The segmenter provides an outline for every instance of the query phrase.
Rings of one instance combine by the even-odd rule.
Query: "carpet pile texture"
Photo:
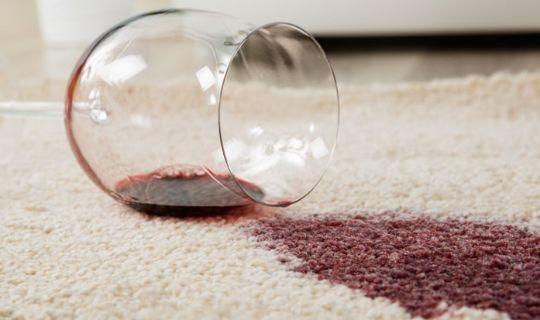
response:
[[[90,182],[80,169],[70,151],[61,119],[0,118],[0,318],[69,318],[288,319],[407,319],[415,317],[450,319],[529,319],[540,318],[540,73],[522,73],[396,85],[342,86],[342,116],[340,137],[333,163],[319,187],[303,201],[285,209],[248,207],[219,216],[159,217],[136,212],[113,201]],[[49,85],[38,85],[15,98],[45,99],[56,90]]]

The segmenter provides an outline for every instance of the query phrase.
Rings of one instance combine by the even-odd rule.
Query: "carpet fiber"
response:
[[[119,204],[98,190],[84,175],[69,150],[61,120],[0,118],[0,294],[0,318],[164,318],[199,319],[203,318],[407,319],[417,316],[451,319],[531,319],[540,317],[540,274],[539,257],[540,237],[540,79],[540,74],[499,74],[486,78],[480,77],[390,86],[342,87],[342,125],[335,159],[323,181],[307,199],[286,209],[249,207],[219,216],[160,217],[139,213]],[[26,96],[45,99],[52,89],[36,87]],[[464,285],[471,299],[455,288],[470,281],[478,282],[478,287]],[[363,245],[364,255],[343,254],[343,263],[334,262],[341,252],[358,252]],[[404,289],[410,289],[412,298],[404,298]],[[467,246],[475,250],[468,257]]]

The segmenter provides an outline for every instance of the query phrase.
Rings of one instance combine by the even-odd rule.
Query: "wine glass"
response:
[[[94,183],[114,198],[139,210],[167,211],[196,207],[200,209],[239,206],[255,202],[270,206],[288,206],[307,196],[322,178],[334,151],[339,124],[339,97],[334,74],[322,48],[308,32],[292,24],[279,22],[256,27],[229,16],[205,11],[172,9],[141,14],[116,25],[99,37],[82,55],[71,76],[65,101],[65,124],[70,144],[81,166]]]

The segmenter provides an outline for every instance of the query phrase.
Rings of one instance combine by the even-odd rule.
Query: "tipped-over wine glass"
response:
[[[65,125],[71,147],[81,166],[94,183],[115,199],[139,210],[162,211],[166,212],[195,207],[202,209],[240,206],[255,202],[270,206],[287,206],[305,197],[320,181],[329,163],[335,146],[339,122],[339,99],[334,74],[322,48],[308,32],[290,23],[275,23],[254,27],[227,15],[203,11],[174,9],[141,14],[116,25],[99,37],[85,52],[75,67],[70,80],[65,101]]]

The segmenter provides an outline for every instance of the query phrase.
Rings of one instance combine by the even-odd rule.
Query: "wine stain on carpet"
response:
[[[253,236],[271,249],[294,256],[302,262],[291,267],[295,272],[315,274],[319,279],[361,290],[370,298],[384,297],[397,302],[414,316],[431,318],[442,314],[448,306],[459,307],[465,306],[480,309],[494,309],[508,314],[514,319],[540,319],[540,235],[515,226],[508,225],[450,220],[440,221],[427,218],[386,218],[382,216],[358,216],[345,219],[327,218],[292,219],[286,218],[265,219],[252,224],[248,229]]]

